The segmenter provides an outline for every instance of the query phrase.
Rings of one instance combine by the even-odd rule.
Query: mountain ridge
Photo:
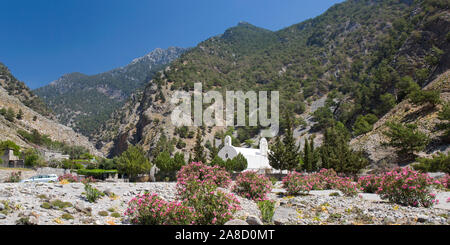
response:
[[[54,112],[59,121],[64,124],[74,128],[75,130],[88,136],[116,109],[120,107],[130,94],[140,87],[146,82],[158,71],[162,69],[169,63],[188,49],[172,46],[167,49],[156,49],[141,57],[136,58],[127,65],[120,67],[101,73],[92,75],[88,75],[78,72],[69,73],[62,76],[58,79],[43,87],[34,90],[35,93],[41,97]]]

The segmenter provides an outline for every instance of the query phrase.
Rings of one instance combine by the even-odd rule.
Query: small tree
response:
[[[211,161],[209,165],[212,166],[216,166],[225,167],[225,161],[217,155],[211,160]]]
[[[399,149],[399,154],[410,157],[414,157],[414,152],[424,150],[429,143],[429,139],[427,135],[417,130],[417,124],[410,124],[404,125],[400,123],[388,122],[387,125],[390,128],[386,131],[382,133],[391,139],[385,145],[394,147]]]
[[[22,109],[19,109],[19,111],[16,117],[18,120],[22,120],[23,118],[23,113]]]
[[[139,174],[147,173],[151,170],[151,165],[148,158],[146,157],[144,152],[141,146],[130,146],[126,151],[121,154],[116,160],[118,170],[122,173],[128,174],[129,179],[135,181]]]
[[[160,171],[158,174],[162,179],[167,177],[171,180],[175,180],[176,172],[180,170],[180,169],[185,163],[183,154],[179,153],[175,153],[174,158],[171,158],[169,153],[167,152],[163,152],[158,155],[154,161],[154,163],[158,168]]]
[[[247,169],[248,165],[247,159],[240,153],[235,157],[233,159],[233,171],[240,172],[246,169]]]
[[[440,103],[440,93],[439,91],[431,90],[418,90],[413,92],[408,96],[412,103],[416,105],[422,105],[427,104],[427,103],[433,107]]]
[[[12,108],[8,108],[8,110],[7,110],[5,115],[5,119],[11,122],[14,122],[15,118],[15,114]]]
[[[0,142],[0,155],[2,155],[4,154],[6,150],[10,149],[13,150],[14,155],[19,156],[20,154],[20,146],[19,146],[12,141],[11,140],[8,140]]]

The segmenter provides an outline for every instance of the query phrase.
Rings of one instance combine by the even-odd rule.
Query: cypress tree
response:
[[[285,133],[283,140],[284,149],[283,160],[285,165],[284,169],[288,170],[292,170],[296,168],[298,164],[300,155],[299,152],[299,146],[297,146],[295,140],[293,136],[293,123],[290,114],[286,113],[285,116],[287,125]]]
[[[201,132],[200,128],[197,130],[196,143],[194,147],[194,159],[192,159],[196,162],[201,162],[206,163],[206,155],[204,146],[202,145],[202,141],[203,141]]]

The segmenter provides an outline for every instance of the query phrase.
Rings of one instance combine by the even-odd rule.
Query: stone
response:
[[[264,224],[258,217],[253,215],[249,215],[246,220],[246,222],[250,225],[264,225]]]
[[[0,219],[6,219],[6,215],[5,215],[1,213],[0,214]]]
[[[238,219],[233,219],[235,220],[231,220],[225,223],[224,225],[248,225],[248,223],[242,220]]]
[[[423,223],[428,221],[429,219],[429,217],[425,215],[418,215],[417,218],[417,222]]]
[[[3,203],[0,203],[0,211],[5,209],[5,207]]]
[[[272,221],[277,225],[281,225],[290,223],[296,220],[297,218],[297,211],[294,209],[281,206],[277,208],[276,207],[274,214],[272,218]]]

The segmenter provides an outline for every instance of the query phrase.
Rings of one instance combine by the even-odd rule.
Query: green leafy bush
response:
[[[275,201],[269,200],[262,200],[264,201],[260,201],[257,203],[259,210],[260,210],[263,221],[267,223],[271,222],[273,216],[275,211]]]
[[[93,203],[97,201],[97,200],[103,196],[104,196],[104,193],[100,191],[94,187],[89,184],[85,184],[85,192],[86,198],[89,202]]]
[[[420,171],[425,172],[441,172],[450,173],[450,156],[447,152],[447,155],[446,155],[442,153],[438,153],[438,154],[434,156],[430,159],[431,158],[419,158],[415,159],[420,163],[413,165],[413,168]]]

